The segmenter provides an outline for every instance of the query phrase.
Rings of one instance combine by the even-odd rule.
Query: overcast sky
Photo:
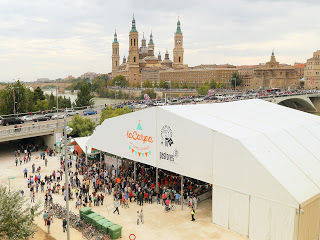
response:
[[[238,65],[256,64],[268,61],[273,48],[278,61],[284,63],[305,62],[315,50],[320,49],[320,23],[319,18],[320,0],[227,0],[223,1],[209,0],[196,1],[186,0],[163,0],[159,1],[147,0],[30,0],[0,0],[0,81],[11,81],[19,78],[24,81],[34,81],[38,78],[47,78],[54,79],[71,75],[77,77],[86,72],[107,73],[111,71],[111,46],[115,29],[117,30],[120,46],[121,62],[124,55],[128,56],[128,35],[131,28],[132,15],[135,14],[136,24],[139,35],[139,45],[143,32],[148,42],[151,29],[153,33],[156,56],[160,50],[163,57],[167,47],[172,60],[173,40],[178,16],[180,16],[181,26],[184,37],[184,63],[193,66],[200,64],[222,64],[226,63]]]

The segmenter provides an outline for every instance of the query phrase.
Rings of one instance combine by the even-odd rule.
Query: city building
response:
[[[319,89],[320,87],[320,50],[318,50],[313,53],[313,57],[308,59],[306,65],[304,72],[304,76],[305,84],[304,88],[307,89]]]
[[[99,76],[99,74],[92,72],[88,72],[81,75],[82,80],[84,78],[86,78],[92,80],[94,78],[98,76]]]
[[[122,64],[119,63],[120,59],[119,50],[119,43],[117,37],[117,33],[114,34],[114,40],[112,44],[112,78],[118,75],[123,75],[128,80],[130,84],[139,84],[143,81],[149,80],[153,82],[159,82],[159,71],[167,69],[185,69],[186,67],[183,62],[184,51],[183,46],[183,35],[181,29],[181,24],[178,18],[177,27],[174,37],[173,62],[170,60],[168,51],[166,51],[164,60],[162,62],[160,51],[157,58],[154,54],[155,52],[155,46],[152,31],[147,45],[144,35],[141,41],[141,45],[139,48],[139,35],[134,17],[133,17],[131,29],[129,33],[129,54],[127,58],[124,56]]]
[[[35,81],[37,82],[46,83],[44,82],[49,82],[53,81],[48,78],[39,78]]]

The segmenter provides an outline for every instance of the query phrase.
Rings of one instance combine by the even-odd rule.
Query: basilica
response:
[[[164,60],[162,60],[160,52],[156,58],[155,53],[155,45],[153,40],[153,36],[151,31],[149,42],[147,46],[146,40],[143,33],[143,36],[140,48],[138,43],[139,39],[139,35],[136,26],[136,22],[133,16],[131,31],[129,33],[129,51],[128,58],[124,57],[122,62],[120,65],[119,45],[116,32],[114,35],[114,40],[112,44],[112,78],[118,75],[124,75],[130,84],[137,84],[149,79],[152,82],[159,80],[159,71],[171,69],[183,69],[188,66],[183,64],[183,56],[184,52],[183,45],[183,36],[180,24],[180,20],[178,19],[176,32],[175,33],[174,38],[173,61],[170,60],[168,50],[166,51]]]

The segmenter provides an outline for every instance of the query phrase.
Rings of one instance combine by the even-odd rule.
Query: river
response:
[[[95,97],[93,98],[95,105],[97,105],[112,104],[122,102],[127,100],[124,99],[115,99],[105,98]],[[71,91],[67,91],[67,89],[64,94],[58,93],[58,96],[67,97],[65,98],[70,98],[72,103],[74,103],[77,97],[77,94],[75,93],[71,93]],[[44,94],[51,94],[51,90],[46,90],[45,89]],[[56,92],[54,90],[53,92],[52,92],[55,97]]]

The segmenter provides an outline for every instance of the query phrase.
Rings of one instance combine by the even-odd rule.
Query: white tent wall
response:
[[[156,166],[156,114],[156,108],[150,108],[144,110],[131,113],[108,119],[104,121],[102,125],[98,126],[93,135],[88,141],[88,145],[100,150],[125,158],[151,165]],[[147,140],[143,142],[142,138]]]
[[[213,132],[201,125],[189,120],[176,115],[161,108],[157,108],[158,112],[157,125],[157,167],[168,170],[186,176],[201,180],[208,183],[212,183],[212,161],[208,161],[208,159],[212,159],[212,148],[208,147],[213,145]],[[165,134],[169,134],[172,139],[173,143],[171,146],[165,144]],[[168,155],[173,156],[172,161],[164,159],[164,155]]]

